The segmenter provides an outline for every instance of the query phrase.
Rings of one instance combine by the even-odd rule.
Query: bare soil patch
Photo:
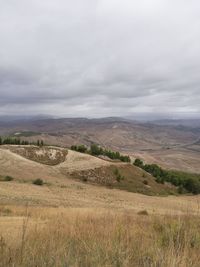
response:
[[[30,160],[32,160],[43,164],[50,165],[57,165],[65,161],[67,154],[67,150],[53,147],[46,147],[26,146],[15,146],[13,147],[9,147],[10,150],[15,153]]]

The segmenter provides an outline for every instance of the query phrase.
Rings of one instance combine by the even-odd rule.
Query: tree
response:
[[[134,162],[134,165],[138,167],[143,168],[144,166],[144,164],[142,160],[138,158],[136,158]]]
[[[185,185],[185,187],[188,191],[193,193],[194,194],[199,194],[200,192],[200,181],[190,178],[191,179],[188,179]]]
[[[93,155],[97,156],[102,154],[102,152],[103,152],[101,148],[99,148],[99,146],[95,144],[92,144],[90,148],[91,155]]]
[[[84,145],[80,145],[79,147],[78,145],[77,151],[82,153],[86,153],[87,151],[87,147]]]

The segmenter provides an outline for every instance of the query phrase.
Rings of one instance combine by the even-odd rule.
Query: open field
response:
[[[0,266],[3,267],[36,267],[61,267],[65,266],[76,267],[105,267],[109,266],[120,267],[152,267],[156,266],[169,267],[198,267],[200,259],[199,253],[200,245],[200,232],[199,215],[171,216],[145,215],[145,211],[140,214],[136,214],[128,210],[120,211],[95,208],[54,208],[10,206],[5,206],[0,209],[4,216],[0,216]]]

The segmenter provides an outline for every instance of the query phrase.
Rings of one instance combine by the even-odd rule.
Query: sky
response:
[[[139,116],[149,116],[181,118],[190,117],[200,117],[200,1],[196,0],[82,0],[0,0],[0,115],[32,115],[45,114],[59,117],[72,117]]]

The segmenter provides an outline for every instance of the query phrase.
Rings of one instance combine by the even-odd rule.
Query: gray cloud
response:
[[[51,0],[23,0],[19,1],[7,0],[0,0],[0,114],[37,114],[42,113],[60,116],[120,116],[142,113],[152,113],[189,114],[200,114],[200,30],[200,3],[196,0],[187,1],[173,0],[143,0],[139,1],[125,0],[76,0],[72,1],[64,0],[55,1]]]

